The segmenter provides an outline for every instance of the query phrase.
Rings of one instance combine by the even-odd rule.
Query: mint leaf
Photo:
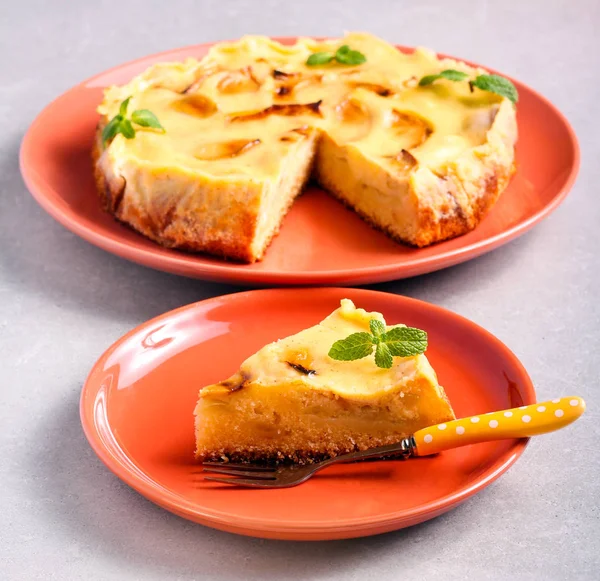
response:
[[[117,115],[107,123],[103,129],[102,134],[102,141],[103,147],[106,147],[107,142],[112,140],[119,132],[120,123],[122,122],[123,118],[121,115]]]
[[[433,75],[428,75],[421,78],[419,82],[419,86],[425,86],[431,84],[436,80],[440,78],[440,74],[431,74]]]
[[[406,357],[414,356],[423,353],[427,348],[428,339],[425,331],[415,328],[398,326],[391,329],[384,336],[383,341],[390,351],[391,355],[395,356]]]
[[[125,117],[127,110],[128,105],[131,99],[131,97],[129,97],[126,99],[120,104],[119,113],[122,117]]]
[[[376,319],[371,319],[369,322],[371,332],[376,343],[380,342],[382,336],[385,335],[385,325],[380,321]]]
[[[337,49],[336,53],[334,54],[327,52],[319,52],[311,54],[305,63],[309,66],[316,66],[328,64],[334,59],[340,64],[349,65],[358,65],[366,62],[366,58],[364,54],[352,49],[347,45],[343,45]]]
[[[448,69],[441,72],[440,75],[441,77],[455,82],[462,81],[468,78],[468,74],[460,71],[451,69]]]
[[[133,112],[130,120],[126,116],[127,109],[131,98],[130,96],[119,105],[119,113],[109,121],[102,131],[102,139],[103,147],[119,133],[123,135],[126,139],[131,139],[135,137],[136,133],[135,129],[132,124],[132,122],[142,127],[149,127],[161,130],[165,133],[165,130],[154,113],[146,109],[140,109]]]
[[[393,361],[392,354],[387,344],[385,343],[378,343],[376,348],[375,357],[375,362],[378,367],[388,369],[392,367]]]
[[[335,57],[337,61],[341,64],[350,65],[357,65],[362,64],[367,61],[365,55],[356,50],[352,50],[348,45],[342,45],[336,52]]]
[[[331,348],[328,354],[332,359],[343,361],[349,361],[363,358],[371,354],[373,350],[373,345],[372,336],[366,332],[359,332],[350,335],[346,338],[335,342]]]
[[[516,104],[518,100],[518,91],[512,82],[505,78],[494,74],[489,75],[480,75],[470,82],[470,87],[476,87],[482,90],[494,93],[507,98],[514,104]]]
[[[318,52],[310,55],[305,63],[309,66],[317,66],[327,64],[333,60],[334,56],[332,53],[324,52]]]
[[[119,132],[127,139],[131,139],[135,137],[135,130],[131,123],[128,119],[123,119],[120,124],[119,128]]]
[[[131,116],[131,121],[143,127],[148,127],[162,130],[163,132],[165,131],[155,114],[150,111],[146,109],[141,109],[133,112]]]
[[[456,70],[452,69],[448,69],[436,74],[428,75],[423,77],[419,82],[419,86],[424,86],[432,84],[435,81],[441,78],[457,82],[462,81],[468,78],[468,76],[466,73]]]
[[[363,332],[354,333],[344,339],[335,342],[329,352],[329,357],[336,360],[349,361],[363,358],[371,354],[375,344],[375,362],[378,367],[388,369],[392,367],[394,356],[407,357],[419,355],[427,350],[427,333],[420,329],[402,326],[396,326],[387,331],[385,322],[377,319],[370,319],[369,324],[371,333]]]

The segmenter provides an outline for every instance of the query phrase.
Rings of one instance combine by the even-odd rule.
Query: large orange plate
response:
[[[102,88],[114,84],[123,84],[155,62],[180,60],[204,55],[210,43],[170,51],[146,57],[99,74],[66,92],[42,111],[28,130],[21,147],[21,170],[27,186],[41,205],[59,222],[91,243],[130,260],[155,268],[183,275],[213,280],[269,284],[362,284],[396,279],[429,272],[465,261],[498,247],[526,231],[556,208],[573,184],[580,163],[577,140],[568,122],[552,104],[527,86],[515,81],[519,91],[518,120],[520,136],[517,151],[517,172],[495,208],[476,230],[464,236],[422,250],[399,245],[372,228],[320,189],[312,186],[295,204],[262,262],[251,265],[241,265],[202,255],[194,255],[163,248],[117,222],[100,208],[94,186],[90,149],[98,117],[95,110],[102,98]],[[278,39],[290,43],[294,38]]]
[[[229,377],[246,357],[267,343],[313,325],[335,309],[343,297],[351,298],[360,307],[383,312],[389,324],[402,322],[425,329],[429,334],[428,357],[437,371],[458,416],[466,416],[535,402],[535,392],[525,369],[507,347],[479,326],[440,307],[406,297],[366,290],[332,288],[251,291],[207,300],[167,313],[136,328],[113,345],[92,368],[81,397],[81,416],[85,434],[97,454],[114,473],[150,500],[183,517],[221,530],[267,538],[316,540],[347,538],[381,533],[409,526],[444,513],[491,483],[514,463],[525,448],[527,440],[508,440],[455,449],[433,457],[402,461],[384,461],[332,467],[296,488],[272,490],[240,489],[204,481],[193,458],[194,442],[193,412],[199,387]]]

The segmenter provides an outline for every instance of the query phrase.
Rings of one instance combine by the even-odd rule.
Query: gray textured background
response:
[[[304,0],[282,2],[168,0],[150,8],[150,1],[5,1],[0,22],[0,579],[164,580],[169,579],[327,580],[514,579],[600,579],[599,386],[600,344],[598,288],[600,145],[598,136],[600,3],[595,0],[499,2]],[[160,50],[207,41],[234,38],[246,33],[337,35],[344,30],[364,29],[404,45],[420,44],[480,62],[523,80],[552,100],[571,120],[582,144],[582,170],[572,194],[554,215],[522,238],[486,256],[443,272],[373,287],[425,299],[457,311],[489,329],[510,346],[522,360],[536,383],[540,399],[578,393],[587,398],[589,412],[570,430],[534,440],[523,457],[503,478],[456,510],[424,525],[374,538],[316,544],[273,542],[238,537],[192,524],[155,507],[109,473],[89,449],[78,423],[78,396],[86,374],[101,352],[128,329],[162,312],[196,300],[233,291],[234,287],[188,280],[140,267],[96,249],[59,226],[34,203],[19,177],[17,157],[20,140],[33,118],[49,101],[79,81],[106,68]]]

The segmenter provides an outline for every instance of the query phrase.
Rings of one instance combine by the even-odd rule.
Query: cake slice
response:
[[[195,411],[196,433],[196,457],[202,461],[228,460],[240,462],[263,461],[268,462],[279,461],[308,462],[349,452],[394,443],[424,427],[454,419],[453,410],[426,356],[394,357],[391,368],[379,368],[372,355],[353,361],[336,361],[327,354],[335,342],[357,332],[369,332],[371,319],[384,320],[380,313],[357,309],[350,300],[343,299],[340,307],[320,323],[291,336],[267,345],[243,362],[238,372],[228,379],[201,389]]]

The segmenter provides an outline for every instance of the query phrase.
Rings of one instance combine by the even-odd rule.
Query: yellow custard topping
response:
[[[367,34],[350,34],[343,41],[366,55],[367,62],[356,67],[334,63],[313,67],[306,65],[307,58],[317,51],[335,51],[341,41],[319,42],[304,38],[290,46],[284,46],[265,37],[246,37],[236,43],[222,43],[213,47],[201,62],[191,59],[178,66],[158,64],[136,83],[109,91],[100,112],[110,117],[117,114],[120,102],[132,94],[130,109],[148,109],[155,113],[166,130],[165,134],[142,129],[133,141],[117,136],[123,154],[184,171],[193,170],[215,175],[245,174],[260,179],[277,176],[280,161],[294,138],[294,130],[313,127],[323,130],[339,145],[353,144],[365,155],[384,163],[394,163],[394,159],[404,148],[421,163],[435,169],[468,149],[482,144],[502,97],[482,91],[471,93],[467,83],[442,82],[426,87],[418,87],[418,80],[425,75],[439,72],[440,65],[435,53],[420,48],[411,54],[405,54]],[[469,72],[470,68],[458,61],[452,67]],[[169,74],[160,74],[165,67]]]

